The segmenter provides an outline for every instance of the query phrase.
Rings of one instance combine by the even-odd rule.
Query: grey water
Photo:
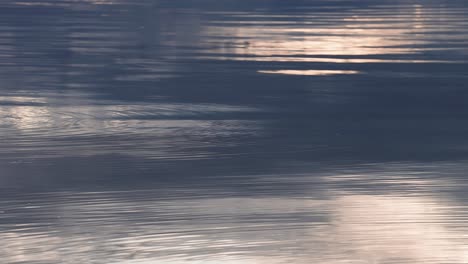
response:
[[[0,264],[116,263],[121,264],[191,264],[370,263],[374,264],[407,263],[468,263],[468,2],[463,0],[248,0],[4,0],[0,2]]]

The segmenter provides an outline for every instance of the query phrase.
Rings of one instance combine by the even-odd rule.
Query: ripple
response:
[[[343,63],[347,64],[358,63],[467,63],[464,57],[442,60],[435,60],[429,56],[421,60],[421,54],[451,50],[458,53],[463,52],[464,48],[449,47],[459,41],[465,42],[468,32],[464,29],[468,21],[465,15],[455,7],[436,8],[430,5],[399,5],[377,5],[366,8],[352,8],[347,12],[323,12],[316,10],[312,12],[299,12],[279,14],[228,13],[218,19],[212,19],[204,31],[206,37],[203,45],[208,47],[202,57],[221,60],[289,62]],[[324,7],[336,8],[334,1],[323,1]],[[371,58],[377,55],[386,55],[386,58]]]
[[[219,116],[224,116],[233,113],[253,113],[259,111],[253,108],[211,104],[155,103],[145,103],[131,104],[114,101],[95,101],[81,94],[70,94],[65,97],[55,97],[51,95],[44,97],[23,97],[19,96],[7,97],[9,101],[28,103],[42,101],[42,105],[10,105],[0,106],[0,116],[3,121],[0,127],[2,134],[7,141],[3,144],[3,148],[10,159],[21,153],[40,153],[34,154],[33,158],[44,158],[67,156],[69,152],[76,156],[121,152],[127,155],[133,155],[157,158],[186,157],[200,158],[210,153],[203,150],[210,146],[215,147],[228,146],[234,143],[230,138],[245,135],[253,136],[258,133],[259,124],[253,120],[219,120]],[[199,151],[185,152],[192,148],[200,148]],[[153,139],[154,143],[148,144]],[[116,140],[120,145],[115,145]]]
[[[235,196],[216,195],[212,188],[221,188],[217,186],[193,190],[176,188],[155,190],[99,192],[59,192],[55,193],[15,194],[1,203],[0,226],[8,231],[0,234],[1,239],[8,249],[0,252],[8,263],[32,262],[37,263],[60,263],[65,259],[71,263],[93,262],[104,263],[111,261],[115,263],[181,263],[212,262],[224,260],[234,263],[336,263],[342,262],[353,263],[383,262],[466,263],[467,242],[463,232],[467,230],[466,201],[455,200],[431,189],[439,186],[438,180],[425,177],[454,164],[443,165],[432,168],[420,167],[420,173],[402,167],[382,168],[373,172],[360,172],[360,176],[347,174],[346,178],[369,179],[360,183],[361,188],[347,188],[343,182],[330,182],[329,178],[346,176],[342,174],[317,176],[309,174],[297,178],[287,174],[289,183],[297,182],[307,194],[292,192],[281,195],[272,192],[262,195]],[[386,193],[370,193],[366,189],[376,191],[375,184],[383,177],[401,180],[401,189],[388,188]],[[276,177],[266,175],[250,184],[266,185],[272,191]],[[418,185],[428,191],[415,193],[413,187]],[[427,181],[424,186],[410,178]],[[393,184],[387,182],[382,185],[383,190]],[[454,184],[449,190],[453,192]],[[299,179],[313,180],[308,182]]]

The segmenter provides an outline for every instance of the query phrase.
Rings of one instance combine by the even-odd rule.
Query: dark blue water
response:
[[[468,122],[468,2],[463,0],[314,0],[256,0],[246,1],[224,0],[3,0],[0,9],[0,263],[69,264],[82,263],[157,264],[369,263],[375,264],[406,263],[468,263]]]

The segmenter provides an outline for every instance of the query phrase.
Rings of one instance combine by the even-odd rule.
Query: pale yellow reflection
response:
[[[19,1],[13,2],[17,5],[30,6],[56,6],[69,7],[76,4],[80,4],[84,3],[96,5],[110,5],[122,2],[121,0],[68,0],[57,2],[59,1],[42,0],[44,1]]]
[[[259,73],[273,74],[294,75],[304,75],[317,76],[334,75],[359,74],[359,71],[345,70],[260,70]]]
[[[278,55],[348,55],[369,55],[410,53],[415,51],[415,49],[397,46],[420,44],[426,42],[422,39],[413,39],[405,35],[409,30],[399,28],[375,29],[347,28],[345,24],[339,28],[307,28],[285,27],[257,27],[253,26],[245,27],[208,27],[209,35],[230,35],[240,39],[248,39],[248,45],[239,45],[241,44],[224,47],[218,50],[221,53],[233,53],[241,55],[271,56]],[[304,35],[294,37],[294,34],[303,34]]]
[[[39,104],[47,102],[44,99],[44,98],[29,96],[0,96],[0,102],[22,103],[35,103]]]
[[[456,219],[461,215],[457,215],[463,208],[449,202],[429,197],[409,197],[362,195],[345,195],[335,200],[332,224],[333,228],[330,233],[332,239],[347,246],[349,250],[353,251],[352,257],[357,260],[367,260],[371,263],[382,263],[390,259],[400,260],[400,262],[411,261],[415,263],[440,263],[444,262],[457,263],[466,263],[468,259],[468,238],[455,231]]]
[[[0,153],[8,151],[8,156],[14,159],[17,155],[25,157],[20,153],[27,153],[28,158],[44,158],[68,156],[88,156],[119,152],[128,155],[150,158],[164,158],[193,159],[202,158],[213,153],[200,149],[196,152],[186,152],[186,148],[223,144],[227,146],[232,141],[220,142],[219,137],[229,138],[238,135],[256,135],[259,131],[259,125],[256,121],[242,120],[223,120],[200,118],[202,116],[210,116],[221,113],[257,112],[261,110],[249,107],[219,104],[159,103],[145,103],[139,102],[130,104],[122,101],[105,101],[93,99],[91,94],[70,92],[58,94],[44,94],[40,96],[1,96],[0,101],[7,105],[0,105],[0,133],[4,139]],[[129,137],[133,140],[121,140]]]
[[[239,56],[241,57],[223,56],[197,56],[198,59],[217,59],[222,60],[245,61],[274,62],[299,62],[322,63],[363,63],[415,63],[419,64],[424,63],[452,64],[461,64],[466,63],[463,61],[439,60],[427,60],[405,59],[384,59],[344,58],[314,57],[306,57],[270,56],[263,56],[247,57]]]
[[[205,34],[212,38],[205,43],[209,48],[207,53],[212,59],[229,60],[292,62],[366,63],[447,63],[458,62],[455,60],[444,60],[418,59],[408,56],[401,58],[362,58],[363,56],[415,54],[428,50],[451,49],[447,47],[431,45],[426,47],[423,45],[435,43],[433,37],[429,37],[425,33],[436,30],[441,32],[445,31],[460,30],[460,26],[455,23],[447,23],[441,29],[440,20],[462,19],[461,14],[449,9],[444,15],[433,9],[429,9],[421,5],[411,5],[400,8],[389,8],[362,10],[355,10],[349,13],[313,13],[300,16],[294,15],[287,20],[288,16],[283,16],[284,21],[278,22],[273,14],[268,20],[251,20],[248,14],[242,15],[237,23],[221,20],[205,27]],[[460,37],[455,35],[444,35],[444,39],[448,40]],[[378,11],[380,15],[372,14]],[[221,41],[228,38],[230,41]]]

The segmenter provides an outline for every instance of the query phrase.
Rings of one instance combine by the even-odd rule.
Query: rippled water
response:
[[[468,3],[463,0],[398,1],[376,0],[259,0],[245,1],[223,0],[135,0],[6,0],[0,2],[0,222],[0,263],[128,263],[233,263],[237,264],[282,263],[468,263],[468,201],[466,176],[468,153],[468,104]]]

